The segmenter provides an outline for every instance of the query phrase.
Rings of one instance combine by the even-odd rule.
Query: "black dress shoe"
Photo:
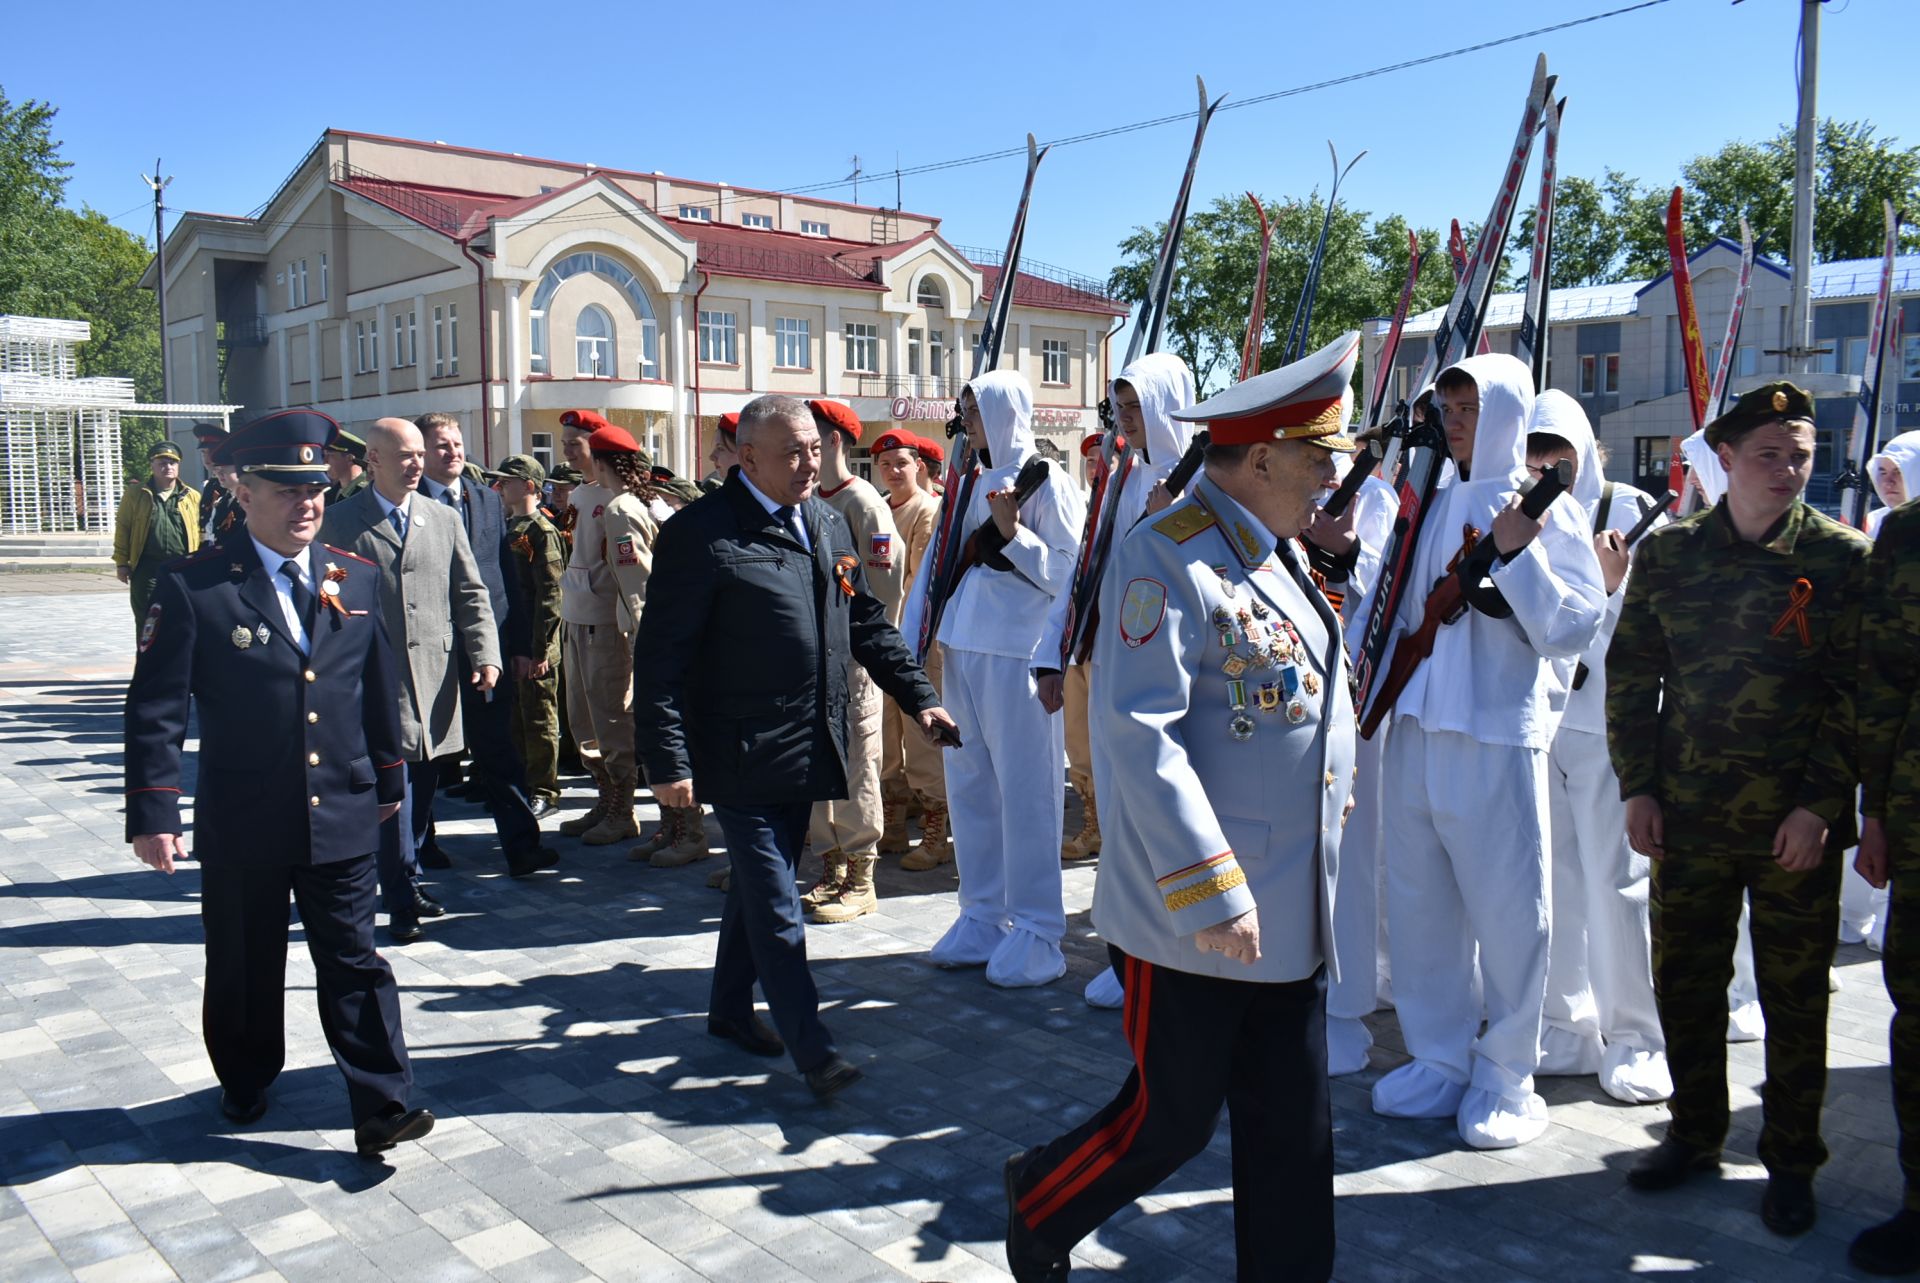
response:
[[[413,908],[419,918],[437,918],[445,915],[446,909],[420,882],[416,881],[412,885],[414,900]]]
[[[557,810],[553,800],[543,797],[537,797],[531,801],[529,808],[531,813],[536,820],[543,818]]]
[[[222,1090],[221,1109],[224,1118],[237,1125],[248,1125],[260,1119],[268,1107],[267,1095],[264,1091],[251,1099],[243,1098],[228,1090]]]
[[[425,935],[418,921],[390,921],[387,928],[390,941],[395,944],[408,944],[419,940]]]
[[[1010,1270],[1017,1283],[1066,1283],[1069,1273],[1069,1259],[1053,1252],[1037,1241],[1018,1210],[1019,1186],[1026,1167],[1040,1151],[1036,1148],[1009,1156],[1002,1169],[1007,1205],[1006,1253]]]
[[[1627,1182],[1634,1188],[1647,1193],[1675,1188],[1697,1174],[1718,1172],[1722,1160],[1718,1151],[1701,1151],[1669,1137],[1662,1140],[1654,1149],[1643,1154],[1633,1163],[1627,1174]]]
[[[1889,1276],[1920,1272],[1920,1211],[1904,1209],[1889,1220],[1861,1231],[1849,1248],[1849,1260],[1854,1266],[1870,1274]]]
[[[381,1114],[355,1125],[355,1140],[357,1152],[364,1157],[374,1156],[403,1142],[420,1139],[430,1133],[435,1123],[435,1116],[425,1108],[408,1110],[397,1104],[391,1104]]]
[[[540,846],[517,852],[509,852],[507,857],[509,876],[517,879],[530,876],[544,869],[555,867],[559,861],[559,853],[551,848]]]
[[[830,1055],[827,1061],[805,1072],[804,1076],[808,1086],[818,1100],[826,1100],[861,1079],[863,1074],[861,1070],[836,1053]]]
[[[1817,1218],[1817,1207],[1814,1197],[1811,1178],[1797,1175],[1778,1174],[1771,1176],[1761,1202],[1760,1217],[1768,1230],[1781,1237],[1795,1237],[1810,1231]]]
[[[744,1025],[738,1022],[709,1017],[706,1028],[709,1035],[730,1041],[754,1055],[773,1057],[781,1056],[786,1050],[784,1042],[767,1022],[756,1014],[750,1016]]]
[[[419,864],[424,868],[445,869],[452,867],[452,862],[435,843],[417,849],[416,857]]]

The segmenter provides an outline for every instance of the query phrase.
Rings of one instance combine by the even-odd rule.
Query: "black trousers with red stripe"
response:
[[[1207,977],[1146,963],[1108,946],[1126,992],[1123,1020],[1136,1065],[1114,1100],[1077,1128],[1047,1145],[1028,1164],[1017,1189],[1017,1212],[1039,1242],[1064,1254],[1115,1213],[1165,1180],[1210,1143],[1224,1104],[1230,1115],[1238,1280],[1325,1280],[1331,1276],[1335,1241],[1331,1123],[1326,1064],[1324,967],[1304,981],[1261,983]]]

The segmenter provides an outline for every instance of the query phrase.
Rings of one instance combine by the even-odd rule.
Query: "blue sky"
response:
[[[862,200],[893,202],[892,169],[1019,145],[1028,130],[1046,140],[1192,109],[1196,71],[1230,102],[1608,10],[1632,0],[1478,0],[1465,4],[1380,0],[1197,5],[1186,3],[903,5],[849,9],[836,23],[795,22],[820,8],[746,0],[690,5],[371,4],[331,6],[206,2],[167,8],[113,3],[15,6],[0,59],[0,83],[11,100],[49,99],[72,171],[71,195],[140,230],[152,222],[140,172],[162,156],[172,207],[244,213],[262,202],[325,127],[336,126],[775,189],[841,178],[855,152],[876,181],[861,184]],[[1298,195],[1326,182],[1326,139],[1366,156],[1343,191],[1356,206],[1430,225],[1484,218],[1536,52],[1544,50],[1570,101],[1562,143],[1562,172],[1595,175],[1610,166],[1664,185],[1686,159],[1735,138],[1762,138],[1793,117],[1798,0],[1671,0],[1657,7],[1541,38],[1216,116],[1196,184],[1196,207],[1221,194]],[[1129,228],[1165,217],[1192,132],[1184,122],[1058,149],[1044,166],[1027,235],[1029,257],[1103,276]],[[1820,110],[1920,144],[1920,98],[1910,93],[1913,0],[1837,0],[1823,21]],[[943,232],[958,244],[1003,243],[1021,163],[1002,160],[905,179],[905,207],[944,218]]]

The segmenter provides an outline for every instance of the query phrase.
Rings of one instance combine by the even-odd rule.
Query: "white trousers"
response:
[[[993,927],[1017,927],[1056,945],[1065,935],[1065,921],[1059,845],[1064,813],[1064,728],[1061,716],[1047,714],[1036,698],[1034,681],[1025,660],[949,648],[945,652],[943,704],[954,719],[963,746],[943,754],[962,914]]]
[[[1384,939],[1381,893],[1383,878],[1380,856],[1383,823],[1382,804],[1384,753],[1392,722],[1386,721],[1371,738],[1357,741],[1354,792],[1355,805],[1342,831],[1334,902],[1333,931],[1341,978],[1328,986],[1327,1015],[1333,1018],[1359,1019],[1378,1010]]]
[[[1415,1058],[1453,1081],[1508,1097],[1530,1091],[1537,1066],[1548,962],[1551,897],[1547,863],[1547,754],[1543,750],[1485,744],[1459,733],[1426,731],[1414,720],[1396,722],[1385,752],[1384,845],[1387,863],[1388,926],[1395,1004],[1407,1048]],[[1476,1039],[1482,1011],[1473,983],[1477,943],[1487,1029]]]
[[[1612,1046],[1630,1045],[1649,1052],[1665,1052],[1665,1040],[1655,1003],[1650,966],[1649,859],[1632,849],[1626,838],[1625,813],[1604,735],[1563,727],[1549,755],[1548,783],[1551,841],[1552,928],[1544,1018],[1547,1023]]]

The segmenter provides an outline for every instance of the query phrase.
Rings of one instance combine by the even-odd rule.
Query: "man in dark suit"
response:
[[[429,413],[415,420],[426,448],[425,467],[418,489],[426,497],[457,512],[490,600],[503,654],[508,661],[491,696],[468,683],[462,683],[462,717],[466,746],[473,759],[473,781],[492,814],[497,834],[510,860],[523,864],[544,861],[537,814],[527,791],[524,767],[513,744],[510,719],[514,698],[511,659],[530,655],[524,608],[514,600],[501,563],[505,542],[505,515],[500,495],[466,475],[467,461],[460,422],[451,414]],[[431,833],[431,797],[425,817],[415,814],[415,832]],[[428,837],[428,852],[438,850]]]
[[[435,1122],[429,1110],[407,1108],[412,1081],[393,973],[373,946],[378,824],[398,809],[403,791],[395,664],[381,619],[378,569],[339,548],[316,546],[327,476],[320,455],[338,425],[315,411],[284,411],[241,428],[224,447],[239,476],[235,494],[248,513],[247,536],[165,566],[143,624],[125,711],[128,838],[138,859],[169,875],[185,852],[180,815],[181,756],[191,700],[197,706],[200,742],[196,811],[206,955],[203,1030],[227,1118],[242,1125],[259,1119],[285,1057],[283,1021],[288,894],[297,902],[313,962],[322,1029],[347,1082],[358,1150],[367,1156],[428,1133]]]
[[[807,404],[793,397],[763,395],[744,408],[738,431],[740,465],[719,489],[690,504],[661,527],[648,594],[674,608],[643,611],[636,646],[634,715],[649,782],[661,806],[691,807],[708,801],[726,838],[732,874],[723,912],[708,1013],[708,1031],[763,1056],[789,1051],[815,1095],[825,1099],[858,1079],[861,1072],[838,1054],[818,1014],[816,990],[808,966],[795,871],[814,801],[847,798],[847,669],[842,657],[850,654],[932,736],[951,736],[953,721],[862,577],[864,554],[841,516],[814,496],[820,456],[819,434]],[[754,1014],[752,988],[758,978],[779,1035]]]

